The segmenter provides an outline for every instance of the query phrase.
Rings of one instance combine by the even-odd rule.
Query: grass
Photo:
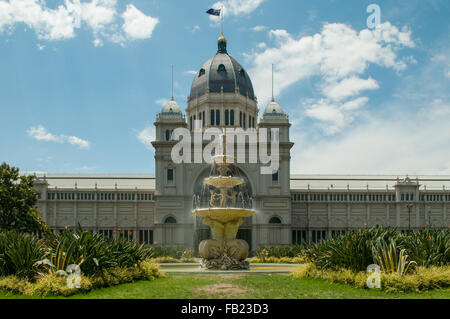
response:
[[[318,279],[302,278],[295,278],[291,276],[279,274],[243,275],[238,274],[210,275],[203,275],[168,274],[163,278],[152,281],[143,281],[107,288],[97,289],[85,294],[80,294],[64,299],[148,299],[167,299],[232,298],[243,299],[247,298],[264,299],[294,299],[337,298],[341,299],[380,298],[416,298],[439,299],[450,299],[450,289],[435,290],[418,293],[388,293],[377,290],[359,289],[340,284],[332,283]],[[0,299],[32,298],[0,291]]]

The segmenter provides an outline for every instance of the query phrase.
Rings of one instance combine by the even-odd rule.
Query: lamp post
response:
[[[412,204],[408,204],[407,207],[408,207],[409,219],[409,233],[411,230],[411,209],[413,206]]]

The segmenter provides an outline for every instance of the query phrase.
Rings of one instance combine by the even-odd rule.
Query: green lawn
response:
[[[197,275],[167,274],[165,278],[158,279],[154,281],[143,281],[107,288],[94,290],[86,294],[79,294],[70,298],[93,298],[98,299],[121,298],[133,299],[148,298],[186,299],[207,298],[236,298],[240,299],[247,298],[290,298],[409,298],[441,298],[450,299],[450,289],[437,290],[419,293],[406,294],[400,293],[395,294],[382,292],[377,290],[359,289],[340,284],[336,284],[316,279],[300,279],[285,275],[278,274],[268,275],[238,275],[234,274],[216,275]],[[24,298],[24,296],[14,295],[0,290],[0,299],[7,298]]]

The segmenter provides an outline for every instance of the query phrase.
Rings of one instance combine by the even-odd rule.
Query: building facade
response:
[[[192,215],[193,197],[202,181],[210,173],[210,165],[193,161],[177,164],[173,162],[171,152],[177,141],[172,133],[178,128],[185,128],[193,132],[197,129],[216,128],[223,130],[229,128],[240,128],[244,130],[279,129],[278,135],[269,134],[267,141],[279,143],[279,170],[273,174],[260,174],[261,163],[234,164],[236,168],[245,179],[257,213],[252,218],[247,218],[239,230],[238,237],[247,240],[252,250],[262,245],[287,245],[318,241],[349,230],[383,225],[396,227],[400,230],[419,229],[426,227],[447,228],[450,221],[450,215],[447,211],[450,206],[450,176],[418,176],[413,178],[392,176],[352,176],[290,175],[292,141],[289,135],[290,125],[288,116],[274,99],[267,105],[261,117],[250,77],[242,66],[227,53],[227,40],[222,35],[218,41],[218,52],[202,65],[195,76],[187,102],[186,115],[172,98],[157,115],[155,123],[156,133],[153,143],[155,151],[155,175],[62,175],[50,174],[37,176],[36,186],[40,191],[38,204],[48,225],[56,231],[81,225],[83,228],[100,232],[105,236],[120,236],[154,245],[196,247],[199,241],[210,237],[209,228],[201,224],[201,219]],[[242,145],[248,159],[252,151],[247,140]],[[200,139],[200,153],[207,143]],[[195,151],[194,138],[191,147]]]

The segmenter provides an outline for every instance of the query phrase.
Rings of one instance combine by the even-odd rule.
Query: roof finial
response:
[[[274,66],[272,63],[272,102],[274,102]]]
[[[227,53],[227,41],[223,34],[219,37],[218,42],[218,53]]]
[[[174,86],[173,83],[173,65],[171,65],[171,98],[172,102],[174,100],[173,87]]]

